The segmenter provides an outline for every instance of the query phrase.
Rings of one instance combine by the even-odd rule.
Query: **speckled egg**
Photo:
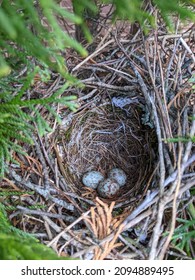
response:
[[[82,181],[85,186],[93,189],[96,189],[99,183],[104,180],[104,177],[102,173],[97,171],[90,171],[86,173],[85,173],[82,178]]]
[[[105,180],[100,183],[97,188],[97,191],[101,197],[106,198],[111,198],[116,194],[120,187],[118,183],[114,180],[110,178],[109,178]]]
[[[116,180],[116,181],[119,185],[120,187],[125,185],[126,183],[127,177],[125,173],[122,169],[117,168],[113,168],[113,170],[112,168],[108,174],[108,177],[112,179]]]

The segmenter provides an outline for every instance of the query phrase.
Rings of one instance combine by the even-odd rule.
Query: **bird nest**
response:
[[[128,109],[115,107],[123,102],[133,101],[129,98],[120,96],[113,98],[116,104],[108,101],[90,108],[82,110],[74,116],[70,127],[65,130],[61,130],[61,137],[58,146],[62,152],[62,156],[66,170],[65,174],[68,174],[65,178],[67,184],[72,186],[76,192],[86,193],[86,189],[82,184],[82,176],[88,171],[95,170],[99,171],[106,176],[109,170],[114,167],[118,167],[125,171],[127,178],[127,183],[113,199],[116,201],[133,197],[141,191],[151,171],[154,152],[152,146],[152,129],[143,125],[141,119],[142,115],[142,111],[139,105],[132,104]],[[92,191],[93,197],[97,196],[96,192]]]
[[[158,12],[148,2],[147,6],[155,17],[156,29],[149,31],[148,36],[144,37],[142,31],[136,24],[132,25],[126,22],[120,26],[120,22],[112,26],[101,21],[101,28],[106,32],[96,36],[89,56],[83,60],[71,50],[66,50],[67,66],[71,74],[80,79],[85,87],[70,86],[61,96],[77,95],[80,107],[73,114],[62,104],[51,104],[52,108],[60,117],[62,124],[57,127],[56,122],[43,107],[37,107],[43,117],[47,116],[47,120],[53,128],[53,132],[42,138],[36,134],[34,139],[35,146],[26,148],[28,156],[14,156],[21,164],[19,168],[12,164],[9,169],[9,179],[2,183],[15,190],[33,190],[34,194],[29,198],[22,195],[23,208],[19,208],[9,217],[25,231],[37,233],[38,237],[60,255],[84,259],[164,259],[175,257],[181,259],[188,258],[182,249],[177,249],[177,244],[181,243],[180,234],[175,234],[175,242],[169,247],[175,227],[182,228],[181,220],[176,224],[177,214],[180,218],[193,217],[194,213],[188,206],[193,203],[192,188],[195,184],[194,173],[195,152],[194,147],[195,121],[195,96],[192,84],[189,80],[195,72],[194,25],[190,24],[182,33],[170,34],[166,29]],[[85,171],[98,170],[105,174],[113,167],[119,167],[127,173],[127,183],[112,200],[100,198],[96,191],[85,187],[81,179]],[[49,96],[66,82],[53,73],[53,80],[47,84],[42,83],[33,90],[43,98]],[[39,202],[45,206],[44,210],[33,210],[26,207]],[[22,212],[28,214],[25,219],[17,214]],[[186,247],[193,248],[194,244],[190,240]],[[183,233],[186,237],[186,229],[184,225]],[[192,249],[192,259],[195,251]],[[169,234],[164,236],[163,231]]]

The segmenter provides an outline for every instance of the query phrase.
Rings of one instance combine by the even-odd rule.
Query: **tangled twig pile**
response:
[[[176,249],[172,250],[169,245],[176,223],[176,216],[179,212],[187,216],[186,207],[192,200],[189,190],[195,185],[194,172],[195,159],[193,142],[195,131],[195,115],[194,92],[188,80],[194,72],[194,25],[190,26],[185,33],[168,34],[157,16],[158,30],[152,31],[146,39],[139,28],[134,35],[128,34],[124,37],[124,30],[119,30],[119,26],[106,25],[103,39],[97,36],[93,44],[93,51],[84,61],[70,53],[67,60],[71,73],[80,78],[85,88],[69,88],[64,94],[77,93],[80,107],[76,113],[68,113],[60,105],[57,109],[63,119],[62,126],[47,138],[38,141],[28,160],[23,157],[23,169],[27,169],[24,177],[21,169],[10,168],[10,178],[17,187],[35,190],[35,195],[27,201],[31,204],[46,199],[48,207],[47,211],[33,211],[26,208],[18,209],[31,216],[25,222],[25,229],[31,229],[62,256],[66,254],[83,259],[143,259],[168,258],[170,254],[174,254],[179,258],[188,258]],[[81,177],[83,173],[94,168],[105,172],[113,166],[121,167],[128,174],[128,183],[119,196],[112,201],[103,201],[94,193],[86,194],[86,190],[81,184]],[[124,106],[116,106],[118,97],[137,101]],[[34,225],[33,215],[39,215],[41,220]],[[60,87],[60,78],[53,82]],[[37,169],[38,164],[42,166],[42,171]],[[31,165],[31,171],[28,170],[29,161]],[[31,159],[38,156],[38,161]],[[44,220],[45,228],[41,224]],[[169,235],[162,235],[162,231]]]

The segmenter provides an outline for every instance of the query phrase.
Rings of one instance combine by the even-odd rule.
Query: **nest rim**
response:
[[[152,172],[154,157],[154,152],[152,146],[148,141],[148,134],[153,130],[141,123],[141,119],[142,111],[138,105],[131,105],[129,115],[123,108],[113,107],[112,102],[107,101],[100,105],[96,104],[91,108],[89,107],[82,110],[74,116],[71,123],[66,129],[61,131],[61,139],[63,143],[60,147],[64,161],[64,166],[67,173],[65,180],[74,192],[87,198],[93,200],[98,196],[97,191],[86,187],[82,184],[82,177],[86,172],[94,170],[99,171],[106,177],[109,171],[114,167],[121,168],[127,175],[127,183],[118,191],[116,195],[111,198],[107,199],[100,197],[103,200],[107,202],[115,201],[120,203],[126,200],[131,201],[133,197],[138,196],[142,193]],[[58,139],[58,147],[61,142]],[[96,158],[100,161],[95,163]],[[65,139],[68,134],[68,140]],[[93,151],[89,153],[90,148]],[[120,149],[120,152],[116,152]]]

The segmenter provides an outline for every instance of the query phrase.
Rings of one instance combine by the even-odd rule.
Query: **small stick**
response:
[[[98,49],[86,58],[76,66],[72,69],[72,72],[74,72],[79,69],[79,68],[89,60],[93,58],[102,50],[109,45],[113,43],[114,43],[114,39],[111,39]]]

